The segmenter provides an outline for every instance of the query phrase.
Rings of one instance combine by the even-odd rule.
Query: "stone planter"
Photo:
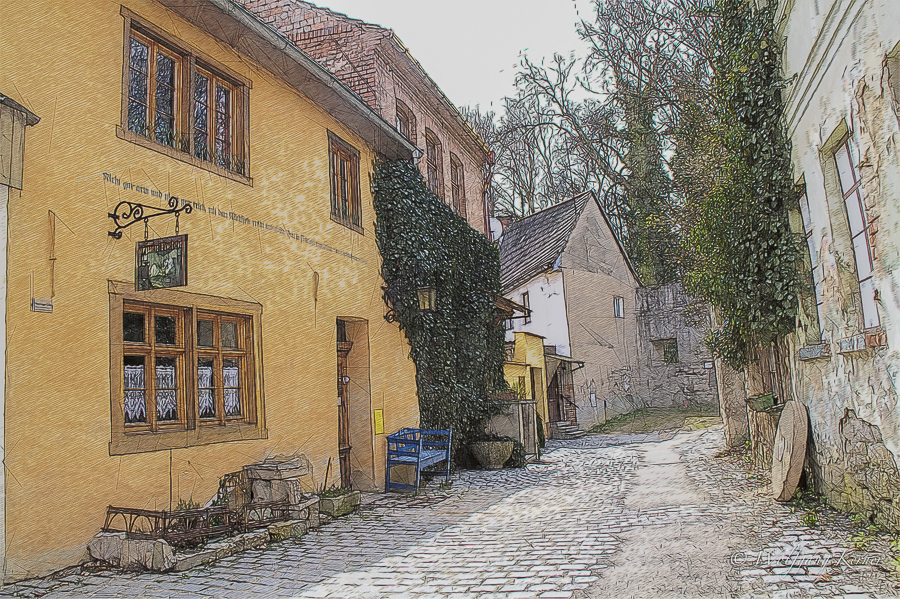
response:
[[[501,469],[513,452],[514,446],[513,441],[483,441],[472,443],[469,447],[473,456],[484,469]]]
[[[335,497],[324,497],[319,499],[319,509],[320,513],[333,517],[337,517],[346,515],[356,510],[360,506],[361,494],[359,491],[351,491],[345,494]]]

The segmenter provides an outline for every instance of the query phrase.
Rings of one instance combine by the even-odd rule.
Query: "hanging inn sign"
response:
[[[178,235],[180,212],[189,214],[193,211],[189,202],[179,207],[179,199],[173,196],[168,199],[168,209],[154,207],[126,201],[119,202],[114,212],[107,214],[116,224],[115,230],[108,232],[108,236],[118,239],[122,238],[124,229],[142,220],[145,226],[144,241],[136,243],[135,272],[135,287],[137,291],[183,286],[187,285],[187,234]],[[171,214],[175,216],[175,236],[149,240],[149,220],[153,218]]]
[[[187,242],[188,234],[168,237],[137,242],[136,249],[135,287],[137,291],[183,286],[187,285]]]

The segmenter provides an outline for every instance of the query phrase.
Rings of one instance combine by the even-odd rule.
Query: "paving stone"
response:
[[[642,465],[640,444],[626,445],[609,436],[589,436],[573,441],[550,441],[541,462],[521,469],[494,471],[459,471],[449,492],[428,491],[417,496],[392,494],[371,496],[356,514],[325,524],[300,538],[222,558],[211,567],[192,571],[191,577],[102,573],[83,577],[81,586],[60,587],[52,592],[60,597],[111,596],[169,597],[180,593],[220,597],[285,597],[376,599],[512,599],[519,597],[550,599],[603,596],[602,585],[623,546],[618,535],[639,534],[654,535],[659,526],[747,522],[747,542],[743,551],[717,572],[697,574],[728,579],[748,597],[793,597],[800,588],[806,596],[877,595],[867,583],[858,582],[859,571],[848,569],[847,537],[831,536],[824,525],[816,529],[802,528],[786,506],[774,503],[755,479],[747,478],[743,464],[712,456],[722,448],[721,431],[710,430],[678,446],[691,483],[708,491],[711,499],[703,503],[630,509],[625,499]],[[843,566],[839,572],[828,564],[838,562]],[[827,572],[831,580],[817,582]],[[881,596],[896,595],[887,590]]]

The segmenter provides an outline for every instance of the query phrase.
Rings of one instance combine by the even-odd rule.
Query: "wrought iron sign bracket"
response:
[[[109,231],[108,235],[118,240],[122,238],[124,229],[142,220],[146,225],[150,218],[171,214],[176,215],[176,234],[177,232],[177,220],[180,213],[190,214],[192,210],[191,204],[187,203],[178,208],[179,199],[173,196],[168,201],[169,210],[127,201],[121,201],[116,207],[113,213],[108,213],[108,217],[114,220],[116,227],[114,231]],[[149,211],[146,215],[144,210]]]

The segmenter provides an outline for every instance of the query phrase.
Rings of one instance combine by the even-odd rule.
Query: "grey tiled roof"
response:
[[[590,192],[585,192],[568,200],[554,205],[513,223],[506,228],[500,241],[501,273],[501,292],[506,293],[551,267],[563,251],[579,217],[587,203],[594,195]]]

